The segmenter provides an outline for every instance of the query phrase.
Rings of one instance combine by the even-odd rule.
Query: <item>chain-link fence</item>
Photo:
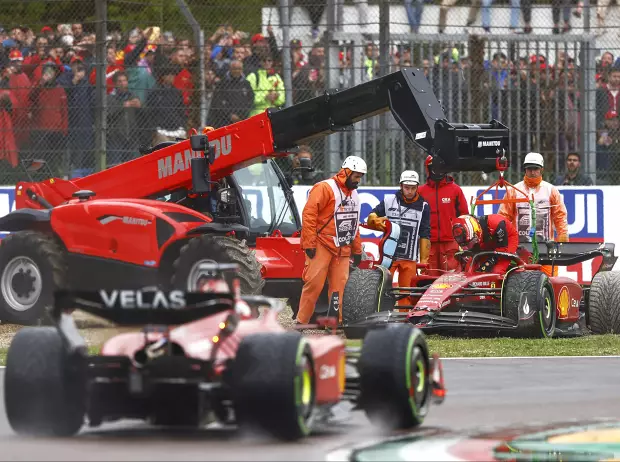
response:
[[[287,0],[231,2],[227,0],[158,0],[0,1],[0,128],[0,184],[9,185],[27,177],[20,161],[44,158],[48,167],[39,176],[77,177],[143,155],[143,148],[185,136],[191,127],[224,126],[272,107],[291,105],[322,94],[327,89],[350,87],[403,67],[422,67],[451,122],[486,122],[495,117],[511,129],[511,182],[521,176],[518,166],[527,151],[542,152],[546,162],[546,179],[562,183],[569,167],[568,180],[576,183],[618,184],[620,179],[620,60],[616,68],[616,56],[620,43],[620,6],[601,0],[594,5],[555,0],[544,2],[525,0],[385,0]],[[289,172],[299,156],[312,156],[317,173],[310,183],[335,173],[346,155],[360,155],[370,163],[365,184],[394,185],[403,169],[423,170],[424,153],[410,141],[389,113],[358,123],[352,131],[335,134],[302,147],[299,153],[278,161]],[[458,174],[460,184],[478,184],[485,179],[476,174]],[[580,175],[574,178],[575,157],[580,156]]]

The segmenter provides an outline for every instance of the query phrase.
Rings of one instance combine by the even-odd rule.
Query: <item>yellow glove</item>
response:
[[[562,234],[558,236],[557,241],[560,242],[569,242],[569,238],[567,234]]]
[[[430,239],[422,238],[420,240],[420,263],[423,264],[428,264],[429,257],[430,255],[431,244]]]
[[[387,219],[387,217],[378,217],[376,213],[371,213],[370,215],[369,213],[367,224],[369,228],[374,230],[381,231],[385,231],[386,227],[385,223]]]

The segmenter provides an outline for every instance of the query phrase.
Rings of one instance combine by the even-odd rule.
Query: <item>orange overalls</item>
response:
[[[349,276],[350,256],[362,254],[362,243],[358,228],[360,203],[356,191],[350,191],[345,187],[346,173],[343,168],[337,175],[328,180],[322,181],[314,185],[310,192],[302,214],[301,249],[315,249],[317,254],[312,258],[306,255],[304,271],[302,275],[303,285],[296,322],[307,324],[313,315],[316,303],[327,279],[328,283],[328,296],[330,300],[333,293],[339,292],[339,308],[338,312],[339,322],[342,323],[342,303],[344,289]]]
[[[558,188],[539,178],[537,182],[525,177],[523,181],[517,183],[515,187],[526,193],[530,200],[533,193],[536,207],[536,234],[539,239],[548,240],[554,240],[556,232],[558,242],[568,242],[569,238],[568,233],[567,212]],[[503,203],[498,212],[509,220],[517,229],[519,236],[519,242],[528,242],[531,222],[531,211],[529,203]],[[556,265],[552,275],[551,266],[543,266],[542,270],[549,276],[557,276],[559,269]],[[512,188],[508,188],[505,198],[514,199],[518,195],[523,196]]]

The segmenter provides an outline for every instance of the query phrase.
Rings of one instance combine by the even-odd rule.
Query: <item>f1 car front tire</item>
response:
[[[520,337],[533,338],[548,338],[554,336],[557,317],[555,299],[552,286],[546,274],[540,271],[522,271],[510,273],[504,283],[502,298],[502,305],[503,315],[518,323],[516,335]]]
[[[428,348],[425,337],[421,330],[405,325],[392,325],[388,327],[369,331],[364,340],[358,365],[361,386],[360,405],[372,423],[383,428],[406,430],[421,425],[428,412],[431,398],[430,365]]]
[[[297,332],[271,333],[249,335],[243,339],[239,347],[233,364],[232,385],[236,421],[241,429],[260,430],[265,431],[282,440],[296,440],[306,436],[311,432],[316,400],[314,365],[309,343]]]
[[[595,275],[591,282],[587,310],[589,330],[594,334],[620,333],[620,272],[602,272]]]
[[[50,236],[36,231],[29,230],[12,233],[3,239],[0,249],[0,319],[5,322],[23,325],[36,325],[47,316],[46,308],[54,303],[54,292],[66,288],[67,278],[67,267],[64,249]]]
[[[394,300],[384,294],[386,289],[391,287],[392,283],[391,273],[382,267],[378,267],[374,269],[354,269],[350,274],[344,289],[342,307],[342,319],[345,326],[363,320],[368,316],[381,311],[387,311],[394,308]]]
[[[240,282],[241,293],[248,295],[261,295],[265,282],[261,274],[261,267],[256,258],[255,251],[251,250],[244,242],[234,238],[225,236],[202,235],[191,239],[181,248],[178,258],[174,261],[173,266],[172,286],[178,290],[194,291],[199,275],[197,270],[201,263],[236,263],[239,267],[238,275]]]
[[[4,395],[6,414],[10,425],[16,433],[27,435],[63,437],[75,435],[83,425],[86,407],[85,400],[85,382],[77,364],[71,362],[64,350],[60,336],[55,327],[27,327],[20,330],[15,336],[8,350],[4,380]]]

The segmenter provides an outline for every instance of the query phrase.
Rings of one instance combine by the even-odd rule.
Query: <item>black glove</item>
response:
[[[354,254],[353,257],[354,266],[358,268],[361,263],[362,259],[362,255],[360,254]]]
[[[305,249],[305,252],[307,256],[311,259],[312,259],[315,257],[316,253],[316,249],[312,248],[310,249]]]

